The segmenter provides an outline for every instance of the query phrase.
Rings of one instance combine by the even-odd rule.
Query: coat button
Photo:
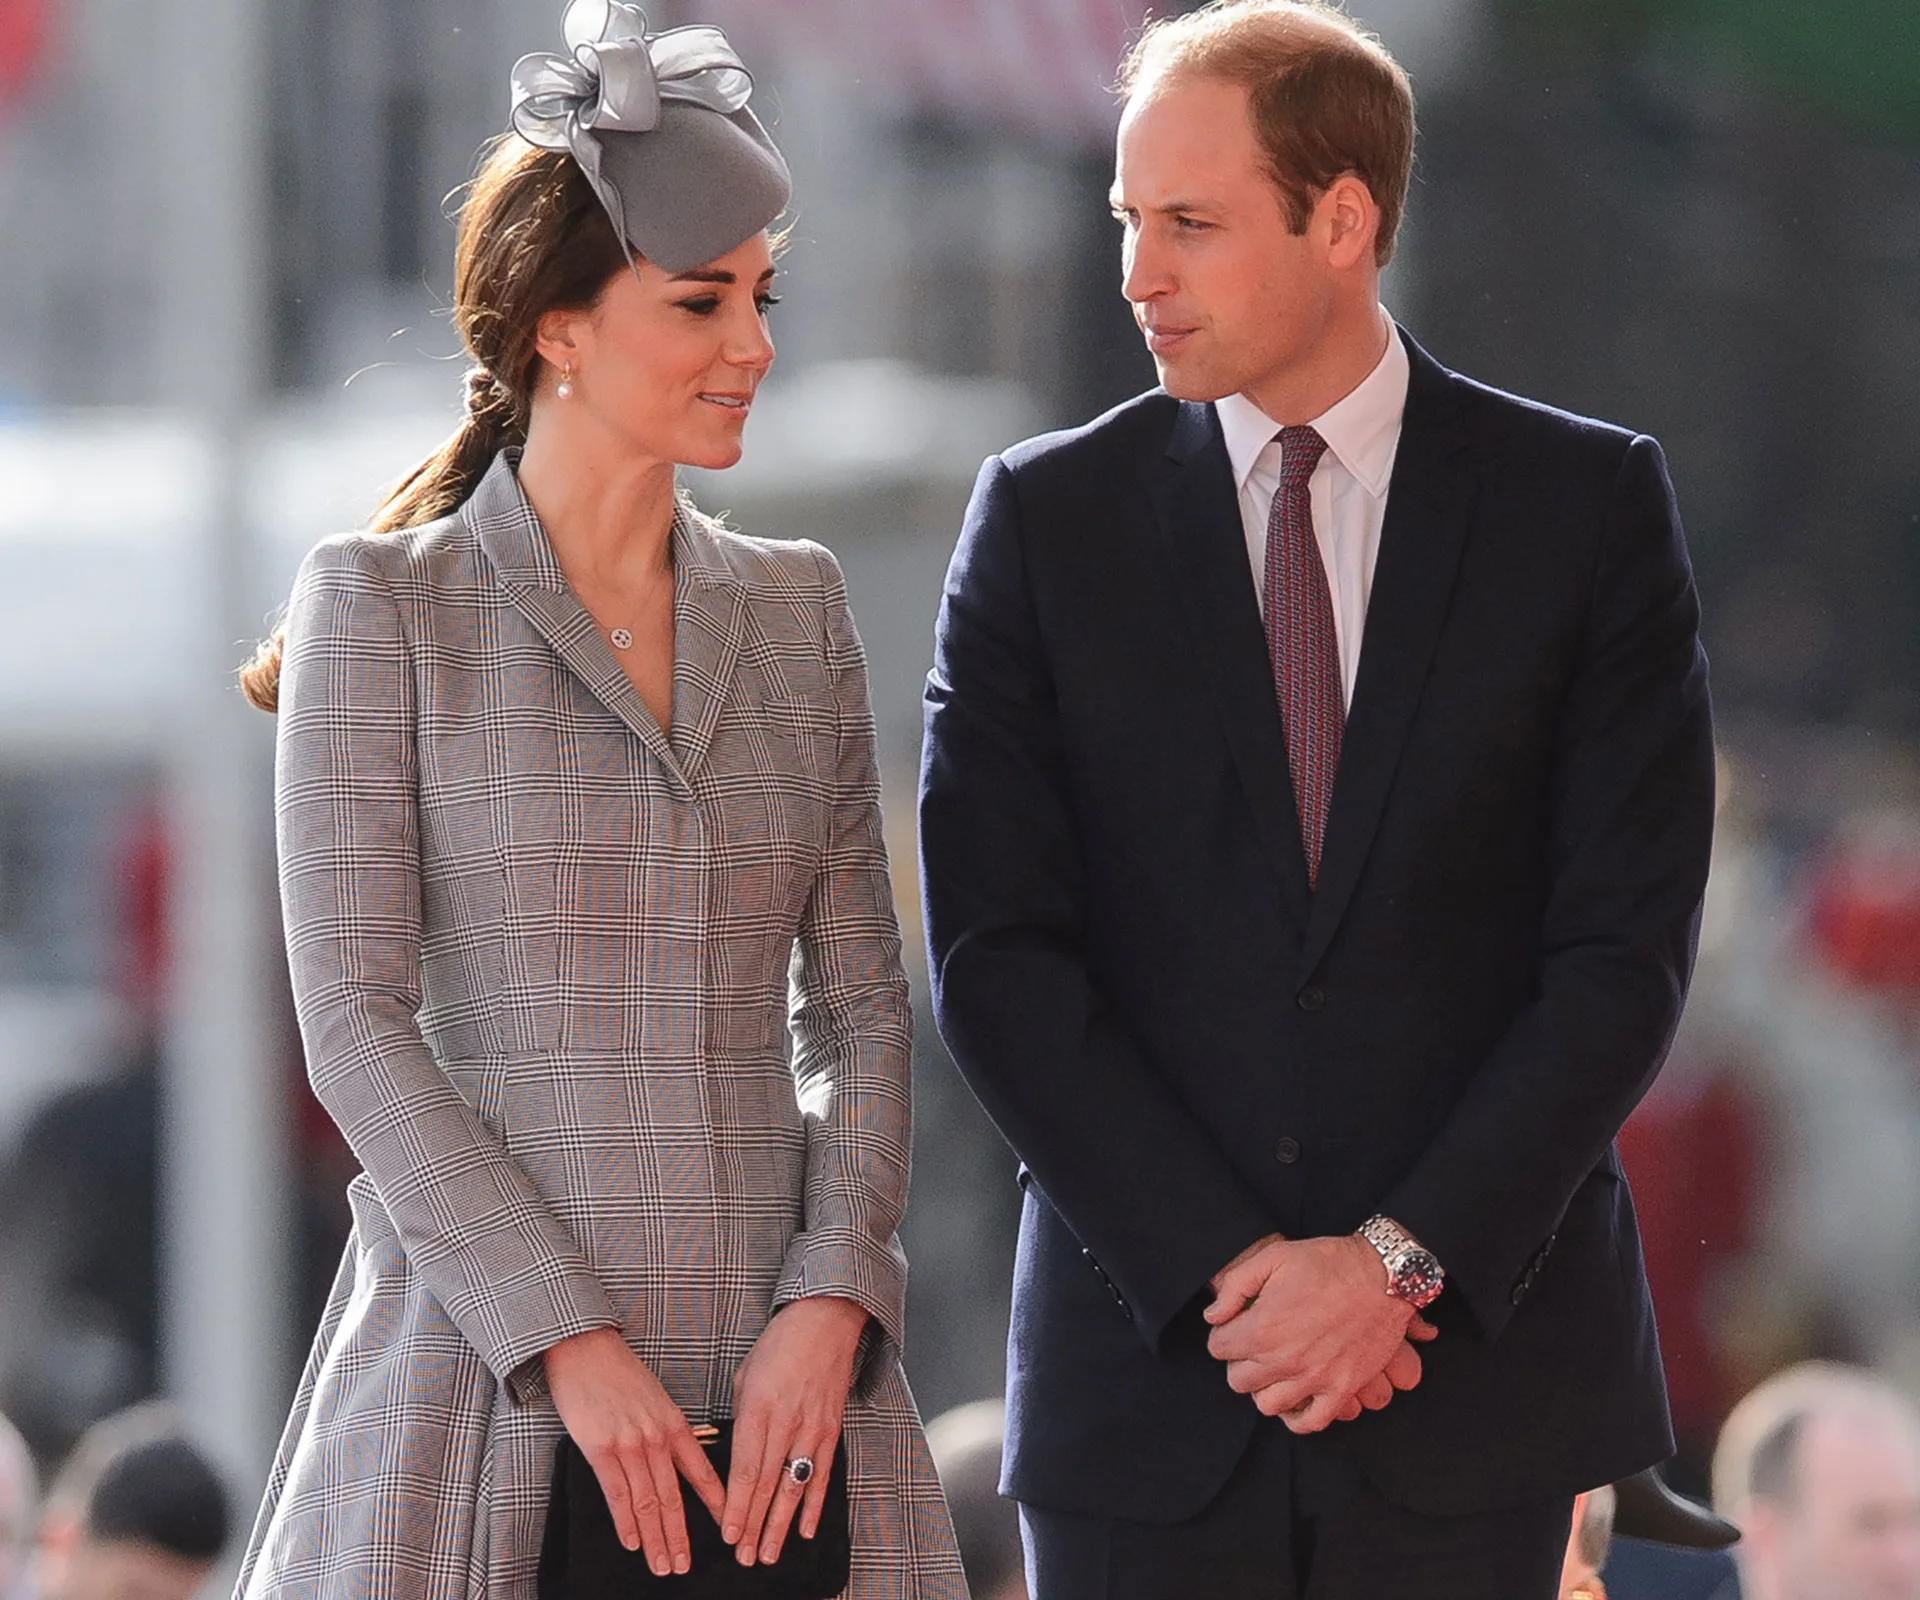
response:
[[[1324,1008],[1326,997],[1324,991],[1320,986],[1311,984],[1302,988],[1297,995],[1297,1004],[1303,1011],[1316,1012]]]
[[[1292,1136],[1284,1136],[1277,1141],[1274,1152],[1275,1159],[1282,1164],[1290,1165],[1297,1162],[1302,1152],[1300,1142]]]

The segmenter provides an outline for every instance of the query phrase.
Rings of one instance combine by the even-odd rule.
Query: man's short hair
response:
[[[86,1431],[56,1476],[48,1498],[48,1514],[68,1520],[92,1541],[144,1543],[188,1560],[213,1562],[224,1548],[229,1532],[229,1499],[218,1474],[188,1436],[170,1407],[148,1402],[109,1417]]]
[[[1797,1497],[1798,1483],[1796,1465],[1800,1439],[1808,1417],[1807,1408],[1786,1410],[1757,1441],[1751,1454],[1746,1472],[1746,1497],[1749,1502],[1764,1502],[1783,1505],[1792,1503]]]
[[[1754,1504],[1792,1507],[1799,1493],[1798,1456],[1808,1421],[1816,1416],[1851,1407],[1901,1416],[1920,1438],[1920,1411],[1902,1390],[1869,1370],[1834,1362],[1808,1361],[1786,1368],[1755,1387],[1733,1409],[1722,1428],[1712,1461],[1712,1490],[1715,1510],[1738,1523]]]
[[[1304,232],[1317,199],[1342,175],[1352,174],[1366,185],[1380,211],[1375,260],[1383,267],[1391,258],[1410,180],[1415,132],[1414,102],[1409,78],[1376,37],[1324,0],[1215,0],[1196,11],[1155,21],[1142,33],[1121,64],[1119,88],[1129,98],[1175,78],[1204,78],[1235,83],[1247,91],[1254,129],[1294,233]]]

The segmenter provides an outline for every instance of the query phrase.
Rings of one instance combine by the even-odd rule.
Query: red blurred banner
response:
[[[50,0],[0,0],[0,106],[4,106],[18,95],[30,79],[48,41]]]

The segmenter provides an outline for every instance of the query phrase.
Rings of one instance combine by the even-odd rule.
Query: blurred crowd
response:
[[[1561,1600],[1909,1600],[1920,1595],[1920,1410],[1900,1388],[1864,1368],[1819,1361],[1795,1364],[1762,1382],[1734,1406],[1712,1456],[1713,1513],[1670,1492],[1652,1475],[1580,1496],[1570,1532]],[[90,1427],[53,1474],[43,1497],[34,1457],[17,1430],[0,1416],[0,1600],[189,1600],[208,1586],[233,1527],[233,1506],[219,1473],[166,1405],[147,1401]],[[991,1398],[954,1408],[931,1421],[927,1431],[975,1600],[1027,1600],[1017,1509],[998,1493],[1004,1420],[1002,1403]]]
[[[1846,1589],[1748,1575],[1748,1594],[1920,1595],[1920,1486],[1905,1395],[1920,1394],[1920,813],[1902,807],[1902,777],[1874,784],[1894,805],[1852,807],[1840,824],[1810,825],[1750,746],[1725,760],[1715,860],[1693,993],[1669,1064],[1622,1135],[1657,1305],[1681,1454],[1665,1470],[1677,1490],[1712,1501],[1749,1532],[1738,1559],[1749,1570],[1797,1560],[1857,1564],[1873,1578]],[[127,1015],[148,1018],[92,1077],[43,1099],[0,1149],[0,1407],[14,1419],[0,1440],[0,1525],[15,1587],[35,1547],[43,1572],[88,1572],[84,1484],[120,1414],[159,1387],[157,1169],[160,1108],[152,1030],[163,853],[138,807],[118,869],[127,898],[127,949],[117,961]],[[999,1410],[988,1402],[948,1412],[932,1430],[977,1595],[998,1600],[1020,1593],[1018,1528],[1012,1507],[998,1498]],[[1732,1595],[1732,1557],[1661,1556],[1657,1545],[1616,1540],[1605,1578],[1613,1595]],[[1603,1570],[1605,1496],[1583,1508],[1589,1569]],[[322,1213],[311,1223],[316,1261],[334,1256],[333,1222]],[[313,1184],[334,1193],[345,1178],[335,1163],[314,1163]],[[201,1558],[164,1538],[176,1578]],[[44,1517],[35,1515],[35,1481],[55,1484]],[[43,1576],[35,1593],[80,1592]]]
[[[1681,1448],[1675,1480],[1704,1493],[1714,1435],[1738,1398],[1776,1370],[1818,1357],[1870,1366],[1911,1393],[1920,1393],[1920,815],[1897,804],[1862,806],[1805,838],[1767,795],[1767,774],[1753,757],[1724,763],[1715,852],[1695,981],[1670,1061],[1621,1135],[1622,1160],[1633,1182]]]
[[[1804,1362],[1775,1374],[1742,1398],[1722,1428],[1711,1460],[1715,1517],[1675,1496],[1654,1516],[1639,1508],[1630,1522],[1622,1493],[1618,1525],[1610,1528],[1612,1500],[1605,1492],[1582,1497],[1569,1547],[1561,1600],[1900,1600],[1920,1593],[1920,1411],[1903,1391],[1867,1369],[1829,1362]]]
[[[1920,695],[1920,481],[1910,440],[1920,308],[1920,82],[1911,0],[1753,3],[1388,0],[1355,6],[1401,47],[1423,85],[1423,189],[1395,306],[1440,355],[1515,387],[1656,431],[1672,455],[1700,577],[1723,732],[1722,800],[1699,966],[1671,1061],[1623,1133],[1681,1446],[1666,1480],[1742,1530],[1730,1551],[1682,1511],[1650,1525],[1623,1492],[1587,1498],[1570,1541],[1565,1593],[1692,1600],[1920,1598]],[[45,570],[5,566],[15,649],[38,613],[61,644],[61,681],[0,661],[0,982],[10,1009],[0,1048],[0,1414],[0,1598],[194,1594],[259,1485],[210,1455],[151,1397],[162,1389],[161,1064],[165,844],[149,782],[161,738],[107,743],[145,687],[183,669],[99,612],[125,592],[129,622],[170,614],[118,543],[79,569],[84,543],[50,520]],[[892,424],[936,377],[1019,394],[1034,414],[925,428],[967,461],[1038,423],[1073,423],[1149,382],[1113,281],[1107,126],[1034,132],[977,103],[988,92],[1040,110],[1069,104],[1060,49],[951,50],[939,31],[978,6],[892,5],[896,30],[865,27],[865,8],[734,5],[763,28],[809,205],[794,249],[782,363],[836,382],[793,408],[845,420],[860,402]],[[431,354],[446,246],[442,198],[502,109],[490,89],[511,28],[548,29],[559,1],[305,0],[275,8],[271,286],[275,392],[366,405],[385,436],[417,392],[444,409],[452,388]],[[174,149],[145,135],[172,14],[94,1],[61,30],[0,31],[0,213],[22,221],[0,231],[0,414],[170,398],[170,302],[151,286]],[[1017,1201],[1008,1159],[923,1029],[922,1131],[908,1241],[916,1263],[916,1383],[936,1407],[984,1387]],[[798,497],[739,480],[721,498],[758,530],[755,495],[842,552],[870,653],[889,770],[910,775],[931,610],[958,509],[906,476],[843,504],[817,488],[819,526],[796,520]],[[1016,1511],[997,1494],[1001,1413],[987,1400],[946,1412],[929,1428],[977,1600],[1023,1595]],[[292,1324],[311,1326],[339,1251],[350,1157],[303,1087],[290,1041],[286,1067],[306,1265]],[[110,995],[114,1025],[70,1051],[24,1024],[85,982]],[[835,20],[866,49],[902,52],[864,71],[893,98],[876,106],[830,71]],[[59,783],[16,703],[78,730]],[[1129,5],[1087,6],[1092,57],[1111,62]],[[895,840],[903,909],[912,927],[911,839]],[[894,779],[889,826],[908,827],[910,777]],[[366,59],[417,62],[417,82],[370,71]],[[84,698],[93,660],[129,673]],[[115,638],[118,649],[71,651],[73,637]],[[39,548],[13,525],[8,560]]]
[[[1671,1492],[1654,1473],[1582,1495],[1576,1506],[1563,1572],[1561,1600],[1911,1600],[1920,1594],[1920,1408],[1897,1386],[1861,1367],[1818,1361],[1797,1364],[1770,1377],[1739,1401],[1722,1429],[1712,1457],[1713,1512]],[[957,1407],[929,1424],[928,1436],[950,1505],[974,1600],[1026,1600],[1016,1508],[997,1493],[1004,1414],[998,1400]]]
[[[1732,741],[1723,766],[1716,851],[1693,993],[1668,1066],[1621,1136],[1659,1312],[1680,1452],[1664,1474],[1686,1496],[1648,1514],[1642,1486],[1584,1496],[1568,1547],[1567,1600],[1845,1600],[1920,1596],[1920,1185],[1920,820],[1901,772],[1858,785],[1893,803],[1846,807],[1842,822],[1822,822],[1768,775],[1765,753]],[[117,960],[126,1014],[145,1019],[91,1078],[44,1098],[0,1146],[0,1404],[13,1421],[0,1428],[0,1600],[191,1596],[213,1570],[232,1521],[220,1478],[177,1419],[148,1398],[161,1384],[157,1329],[159,1100],[153,998],[165,856],[138,804],[116,869],[127,897],[127,948]],[[993,1399],[948,1410],[929,1431],[977,1600],[1019,1600],[1025,1594],[1016,1508],[998,1495],[1002,1412]],[[1714,1551],[1716,1524],[1694,1503],[1708,1499],[1745,1537],[1730,1551]],[[315,1187],[338,1190],[337,1162],[310,1163]],[[326,1261],[338,1245],[319,1214],[313,1256]]]
[[[43,1499],[32,1455],[13,1424],[0,1417],[0,1600],[188,1600],[203,1589],[228,1541],[232,1518],[228,1492],[214,1467],[167,1406],[147,1402],[107,1417],[88,1429],[52,1477]]]

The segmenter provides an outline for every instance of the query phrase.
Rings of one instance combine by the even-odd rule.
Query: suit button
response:
[[[1303,1011],[1316,1012],[1324,1007],[1326,998],[1324,990],[1316,985],[1308,985],[1300,990],[1297,995],[1297,1004]]]
[[[1290,1136],[1284,1136],[1277,1141],[1274,1152],[1275,1159],[1281,1164],[1290,1165],[1297,1162],[1302,1152],[1302,1148],[1298,1140]]]
[[[1522,1302],[1526,1293],[1526,1288],[1523,1282],[1514,1286],[1510,1297],[1512,1306],[1518,1307]]]

